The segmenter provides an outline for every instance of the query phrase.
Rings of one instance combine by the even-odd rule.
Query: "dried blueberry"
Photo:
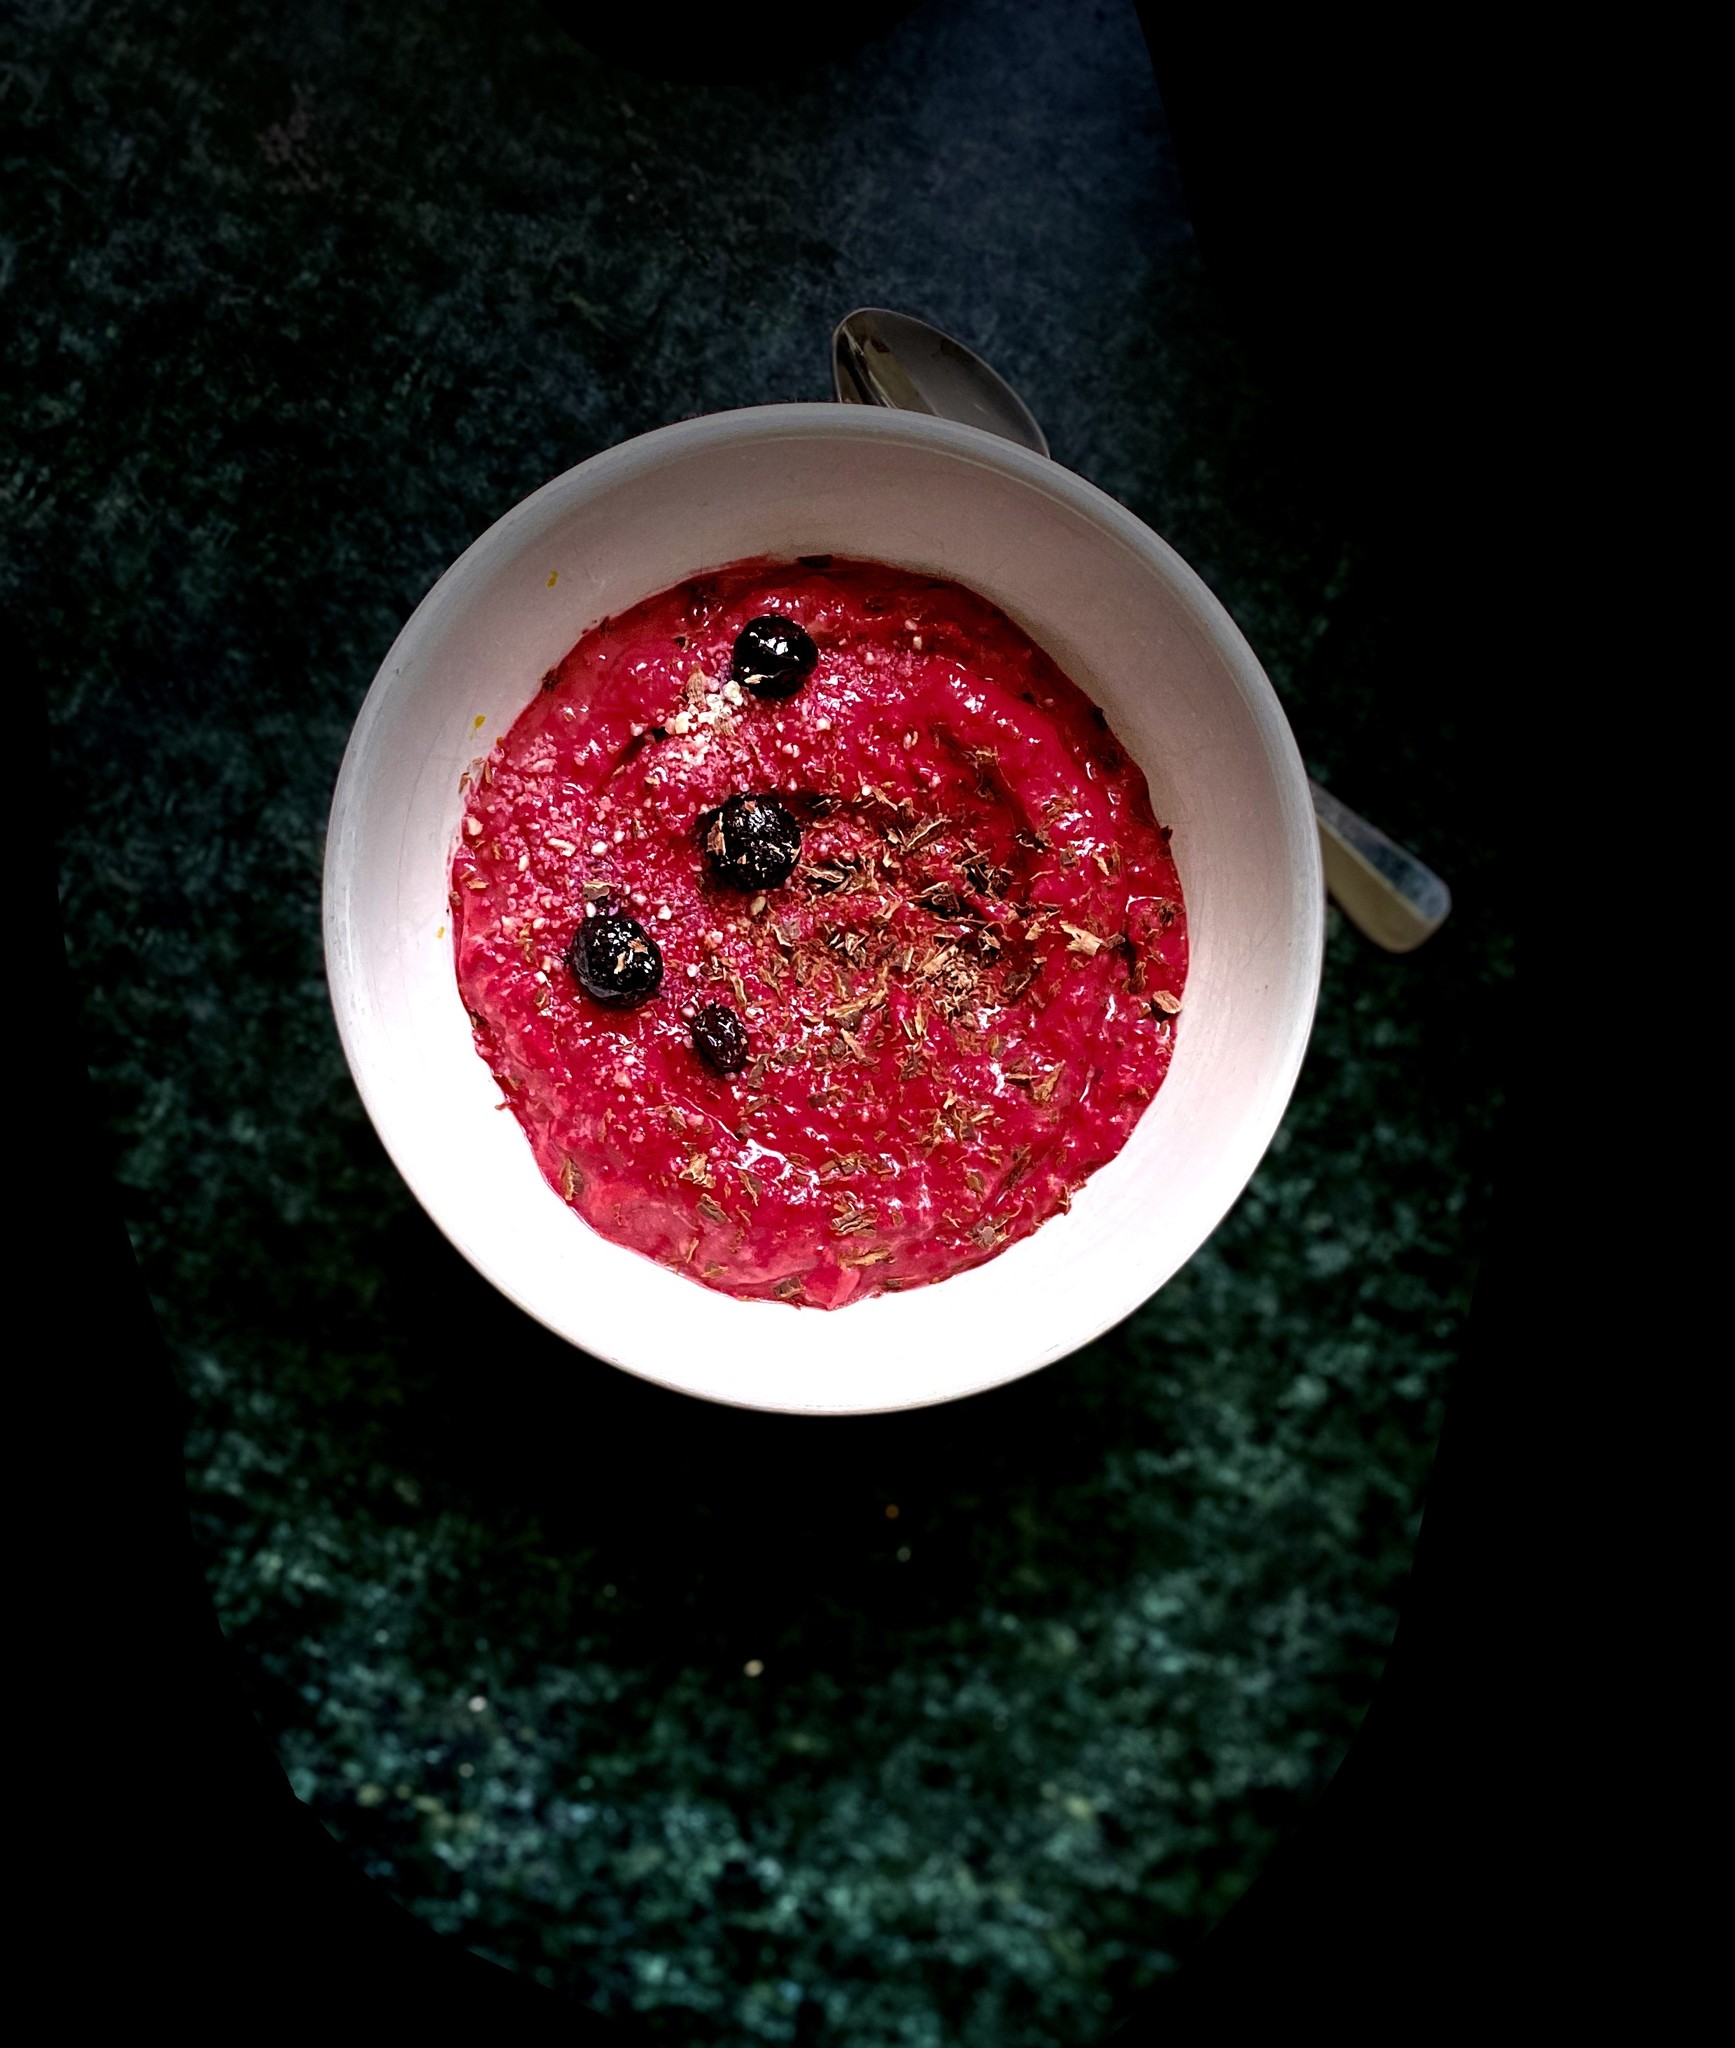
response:
[[[748,1055],[747,1029],[738,1014],[726,1005],[714,1002],[702,1007],[693,1020],[691,1030],[694,1047],[706,1063],[720,1075],[738,1071],[745,1065]]]
[[[731,674],[734,681],[765,699],[786,699],[799,691],[817,663],[818,653],[814,641],[797,623],[775,614],[757,617],[741,630],[734,643]]]
[[[635,919],[617,911],[602,908],[581,923],[567,954],[567,965],[580,985],[599,1005],[628,1010],[639,1006],[658,994],[663,978],[663,960],[655,940]]]
[[[775,796],[760,794],[734,796],[701,819],[704,847],[712,874],[718,881],[742,890],[763,890],[780,886],[792,874],[800,854],[801,830],[795,819]]]

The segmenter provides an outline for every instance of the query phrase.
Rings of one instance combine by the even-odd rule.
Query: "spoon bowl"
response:
[[[846,316],[833,332],[833,386],[841,403],[880,405],[934,416],[978,427],[1047,457],[1051,453],[1044,433],[1023,401],[988,364],[956,339],[917,319],[882,308],[860,308]]]

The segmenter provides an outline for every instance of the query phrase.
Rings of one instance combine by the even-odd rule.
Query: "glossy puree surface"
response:
[[[457,977],[477,1042],[553,1188],[598,1232],[723,1291],[833,1309],[875,1291],[928,1283],[989,1258],[1054,1215],[1121,1146],[1168,1071],[1187,972],[1187,927],[1179,876],[1140,769],[1121,751],[1098,710],[1004,614],[964,588],[877,565],[816,557],[797,564],[745,563],[657,595],[586,633],[471,778],[451,878]],[[749,894],[717,884],[706,867],[699,819],[733,794],[774,793],[803,826],[800,864],[782,887]],[[642,1008],[611,1011],[579,989],[564,959],[581,919],[611,905],[642,921],[665,958],[662,991]],[[819,661],[797,696],[765,702],[730,677],[739,630],[766,612],[796,621],[814,640]],[[747,1025],[747,1065],[721,1076],[694,1051],[692,1017],[708,1002],[727,1003]]]

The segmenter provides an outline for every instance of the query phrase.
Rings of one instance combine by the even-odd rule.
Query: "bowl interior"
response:
[[[1282,1116],[1311,1028],[1322,946],[1324,891],[1302,762],[1272,690],[1230,619],[1176,554],[1109,498],[1057,466],[971,428],[869,409],[812,404],[721,414],[642,436],[552,481],[486,532],[429,593],[388,654],[359,717],[339,779],[327,848],[326,927],[330,985],[346,1054],[375,1126],[411,1188],[457,1247],[517,1304],[575,1344],[638,1374],[711,1399],[799,1413],[869,1412],[927,1404],[1002,1383],[1075,1349],[1152,1295],[1203,1241],[1244,1187]],[[463,772],[507,729],[546,673],[592,623],[684,578],[743,558],[823,553],[874,559],[961,581],[1005,609],[1105,711],[1120,742],[1145,770],[1158,818],[1173,828],[1193,953],[1170,1075],[1119,1155],[1088,1182],[1070,1210],[983,1266],[931,1286],[823,1312],[723,1297],[597,1236],[548,1189],[472,1040],[454,977],[447,894]]]

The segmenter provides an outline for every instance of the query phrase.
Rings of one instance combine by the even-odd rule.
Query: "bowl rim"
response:
[[[722,1405],[762,1412],[832,1417],[898,1412],[948,1403],[1006,1386],[1083,1349],[1142,1307],[1203,1247],[1245,1192],[1287,1111],[1311,1039],[1322,981],[1325,937],[1325,885],[1305,766],[1281,702],[1252,649],[1221,601],[1171,544],[1102,488],[1056,462],[985,430],[925,415],[823,402],[795,402],[725,409],[667,424],[617,442],[550,478],[491,523],[451,562],[412,609],[378,667],[349,732],[333,792],[322,871],[322,939],[328,991],[346,1064],[371,1125],[401,1179],[434,1225],[488,1283],[567,1344],[647,1383]],[[698,1385],[581,1337],[526,1300],[468,1245],[401,1153],[360,1044],[360,1006],[341,999],[352,984],[346,961],[345,853],[358,803],[360,764],[405,650],[461,583],[558,501],[611,486],[690,452],[815,435],[932,447],[1035,488],[1155,565],[1184,597],[1213,652],[1233,673],[1265,740],[1286,771],[1279,799],[1289,825],[1304,811],[1307,830],[1292,834],[1312,876],[1297,940],[1299,993],[1270,1061],[1263,1114],[1244,1128],[1253,1163],[1211,1215],[1201,1211],[1189,1248],[1162,1282],[1082,1317],[1077,1329],[1036,1356],[977,1373],[963,1384],[921,1397],[807,1408]]]

